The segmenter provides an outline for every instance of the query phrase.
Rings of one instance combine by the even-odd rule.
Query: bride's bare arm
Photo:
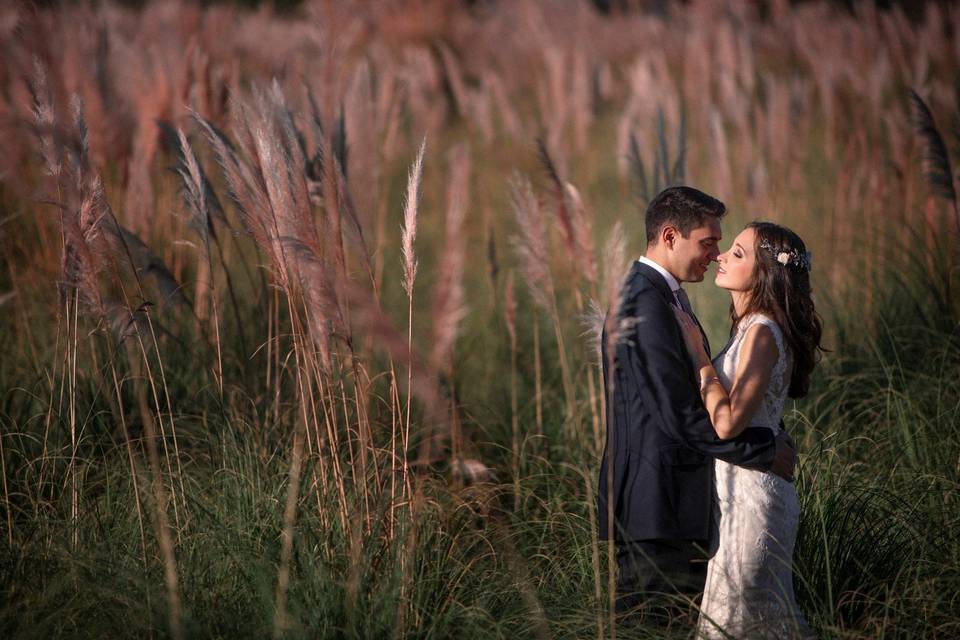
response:
[[[772,372],[778,357],[778,348],[772,331],[761,323],[747,329],[741,349],[735,380],[729,394],[719,380],[712,364],[708,361],[700,366],[701,395],[718,437],[722,439],[734,438],[744,430],[758,410],[770,381]]]
[[[734,383],[729,394],[719,380],[717,373],[703,347],[699,330],[687,314],[678,314],[683,330],[685,341],[699,373],[702,399],[711,419],[712,424],[719,438],[724,440],[734,438],[743,432],[761,404],[765,391],[769,385],[773,369],[780,354],[772,330],[763,324],[756,324],[748,329],[742,345]]]

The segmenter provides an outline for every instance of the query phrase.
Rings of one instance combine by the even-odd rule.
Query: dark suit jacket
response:
[[[607,440],[600,472],[598,498],[600,539],[609,539],[607,512],[613,508],[616,542],[657,539],[710,540],[713,506],[714,458],[749,468],[770,469],[776,449],[772,430],[761,428],[747,429],[737,438],[724,441],[717,438],[699,394],[699,383],[673,311],[676,302],[664,278],[655,269],[636,261],[622,289],[617,335],[611,364],[606,331],[603,336],[603,374],[609,401],[607,409]],[[607,474],[613,478],[612,504],[608,504]]]

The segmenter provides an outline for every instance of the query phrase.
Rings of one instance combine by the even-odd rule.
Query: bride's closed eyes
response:
[[[753,229],[747,228],[740,233],[734,240],[730,249],[718,258],[719,266],[717,271],[716,284],[722,288],[734,291],[747,291],[751,286],[754,263],[753,252],[747,248],[753,246]]]

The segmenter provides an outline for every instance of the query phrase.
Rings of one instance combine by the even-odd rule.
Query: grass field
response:
[[[588,2],[316,2],[285,14],[156,1],[135,12],[106,3],[0,9],[0,252],[0,531],[0,634],[4,637],[559,637],[689,638],[689,629],[613,629],[610,615],[610,547],[596,540],[595,487],[603,439],[603,399],[592,328],[614,297],[627,264],[643,250],[642,211],[666,184],[690,183],[727,202],[726,239],[755,218],[793,227],[814,252],[813,281],[827,348],[808,397],[789,406],[786,421],[801,450],[798,487],[803,509],[794,567],[801,608],[821,638],[952,638],[960,634],[960,245],[955,163],[960,161],[960,10],[935,2],[911,16],[860,2],[852,12],[819,2],[735,8],[711,0],[655,11],[596,14]],[[709,279],[690,293],[716,351],[727,339],[729,300]]]

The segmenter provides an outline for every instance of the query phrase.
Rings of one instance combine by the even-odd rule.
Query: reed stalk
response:
[[[534,386],[535,416],[536,434],[540,443],[544,434],[543,425],[543,395],[542,372],[540,342],[539,319],[538,313],[535,309],[532,315],[533,319],[532,328],[533,337],[534,365]]]
[[[139,535],[143,557],[144,567],[147,567],[148,560],[146,544],[146,538],[143,520],[142,503],[139,484],[139,474],[133,448],[133,444],[122,405],[123,401],[120,382],[118,378],[116,365],[112,356],[109,363],[114,390],[120,410],[118,412],[130,471],[136,509]]]
[[[281,550],[275,590],[275,613],[273,629],[273,638],[281,638],[289,625],[287,617],[287,596],[289,587],[294,538],[303,454],[304,430],[307,424],[298,422],[298,426],[294,432],[290,466],[287,481],[287,488],[281,533]],[[305,400],[302,395],[300,400]]]
[[[513,209],[520,231],[520,236],[514,239],[514,246],[520,259],[523,274],[534,300],[549,314],[558,349],[558,361],[561,371],[561,379],[564,392],[566,419],[571,424],[575,424],[577,417],[575,410],[575,397],[559,315],[553,279],[550,271],[548,245],[544,216],[532,187],[527,180],[515,177],[512,182],[511,193]],[[535,353],[540,353],[535,344]]]
[[[6,439],[7,433],[0,432],[0,471],[3,475],[4,504],[6,512],[7,535],[8,545],[12,551],[14,545],[12,508],[10,502],[6,468],[6,457],[3,442]]]
[[[408,457],[411,419],[411,399],[413,376],[413,293],[417,270],[417,262],[414,246],[417,230],[417,224],[423,172],[423,163],[426,146],[426,139],[424,137],[409,173],[404,208],[404,222],[402,230],[403,286],[407,296],[407,385],[402,442],[403,454],[402,471],[407,500],[411,500]]]
[[[146,372],[146,378],[149,384],[160,432],[168,474],[170,478],[177,478],[180,489],[180,498],[184,514],[184,522],[181,522],[176,490],[173,491],[173,504],[175,520],[177,527],[177,536],[179,541],[182,527],[186,522],[186,491],[183,481],[183,475],[179,445],[173,420],[173,410],[160,351],[156,330],[149,313],[143,313],[147,327],[150,333],[151,343],[156,354],[158,372],[167,410],[177,470],[174,474],[168,449],[166,432],[164,428],[163,411],[155,375],[149,361],[148,352],[143,342],[139,327],[136,331],[142,357],[142,364]],[[142,299],[146,299],[145,292],[134,262],[129,244],[121,234],[120,238],[125,256],[135,276],[138,290]],[[103,199],[104,214],[116,225],[106,201]],[[128,309],[132,307],[124,290],[124,303]],[[144,311],[147,306],[141,306],[137,311]],[[120,274],[115,274],[118,281]]]
[[[514,511],[519,513],[521,496],[520,483],[520,439],[518,415],[517,368],[516,302],[514,297],[513,271],[508,274],[504,297],[504,312],[510,343],[511,375],[510,379],[511,425],[512,473],[514,481]]]
[[[144,427],[148,455],[152,476],[154,508],[153,512],[158,541],[164,568],[164,575],[167,592],[168,618],[168,627],[170,636],[178,640],[183,637],[182,614],[179,579],[173,541],[166,511],[167,497],[162,475],[162,469],[157,442],[157,432],[147,395],[147,385],[143,382],[144,378],[152,380],[153,375],[147,364],[147,352],[139,328],[136,333],[140,358],[128,347],[128,360],[138,381],[134,386],[139,414]]]
[[[606,358],[609,367],[616,367],[616,346],[624,328],[621,314],[623,280],[626,274],[625,246],[623,229],[619,222],[613,226],[604,249],[606,259],[604,271],[603,286],[604,305],[607,310],[602,329],[607,338],[598,342],[601,352],[601,358]],[[613,505],[615,505],[613,485],[615,453],[615,439],[609,437],[612,417],[609,413],[606,417],[608,433],[606,445],[607,469],[605,486],[597,488],[606,492],[606,511],[608,539],[606,548],[608,579],[608,623],[611,639],[616,637],[616,575],[615,522]],[[606,380],[606,391],[608,412],[613,405],[616,376],[611,373]]]
[[[450,431],[446,436],[450,441],[453,466],[458,470],[462,465],[462,452],[456,396],[456,381],[454,377],[454,352],[461,321],[466,314],[465,296],[463,286],[464,258],[464,225],[470,192],[471,158],[468,148],[463,145],[457,145],[448,152],[448,161],[450,168],[444,236],[444,244],[439,264],[439,277],[436,283],[432,307],[432,344],[430,352],[430,367],[438,376],[445,375],[449,386],[449,401],[447,407]],[[431,424],[431,430],[421,449],[421,460],[433,460],[436,452],[432,449],[439,439]]]
[[[68,472],[70,480],[71,543],[71,550],[76,551],[79,545],[79,533],[78,522],[79,500],[77,481],[76,459],[78,442],[77,437],[76,393],[77,383],[77,355],[79,339],[78,332],[79,326],[79,291],[75,291],[72,305],[68,303],[67,310],[67,315],[70,322],[70,329],[68,335],[68,349],[67,358],[69,370],[69,380],[68,407],[71,443],[71,451]]]

